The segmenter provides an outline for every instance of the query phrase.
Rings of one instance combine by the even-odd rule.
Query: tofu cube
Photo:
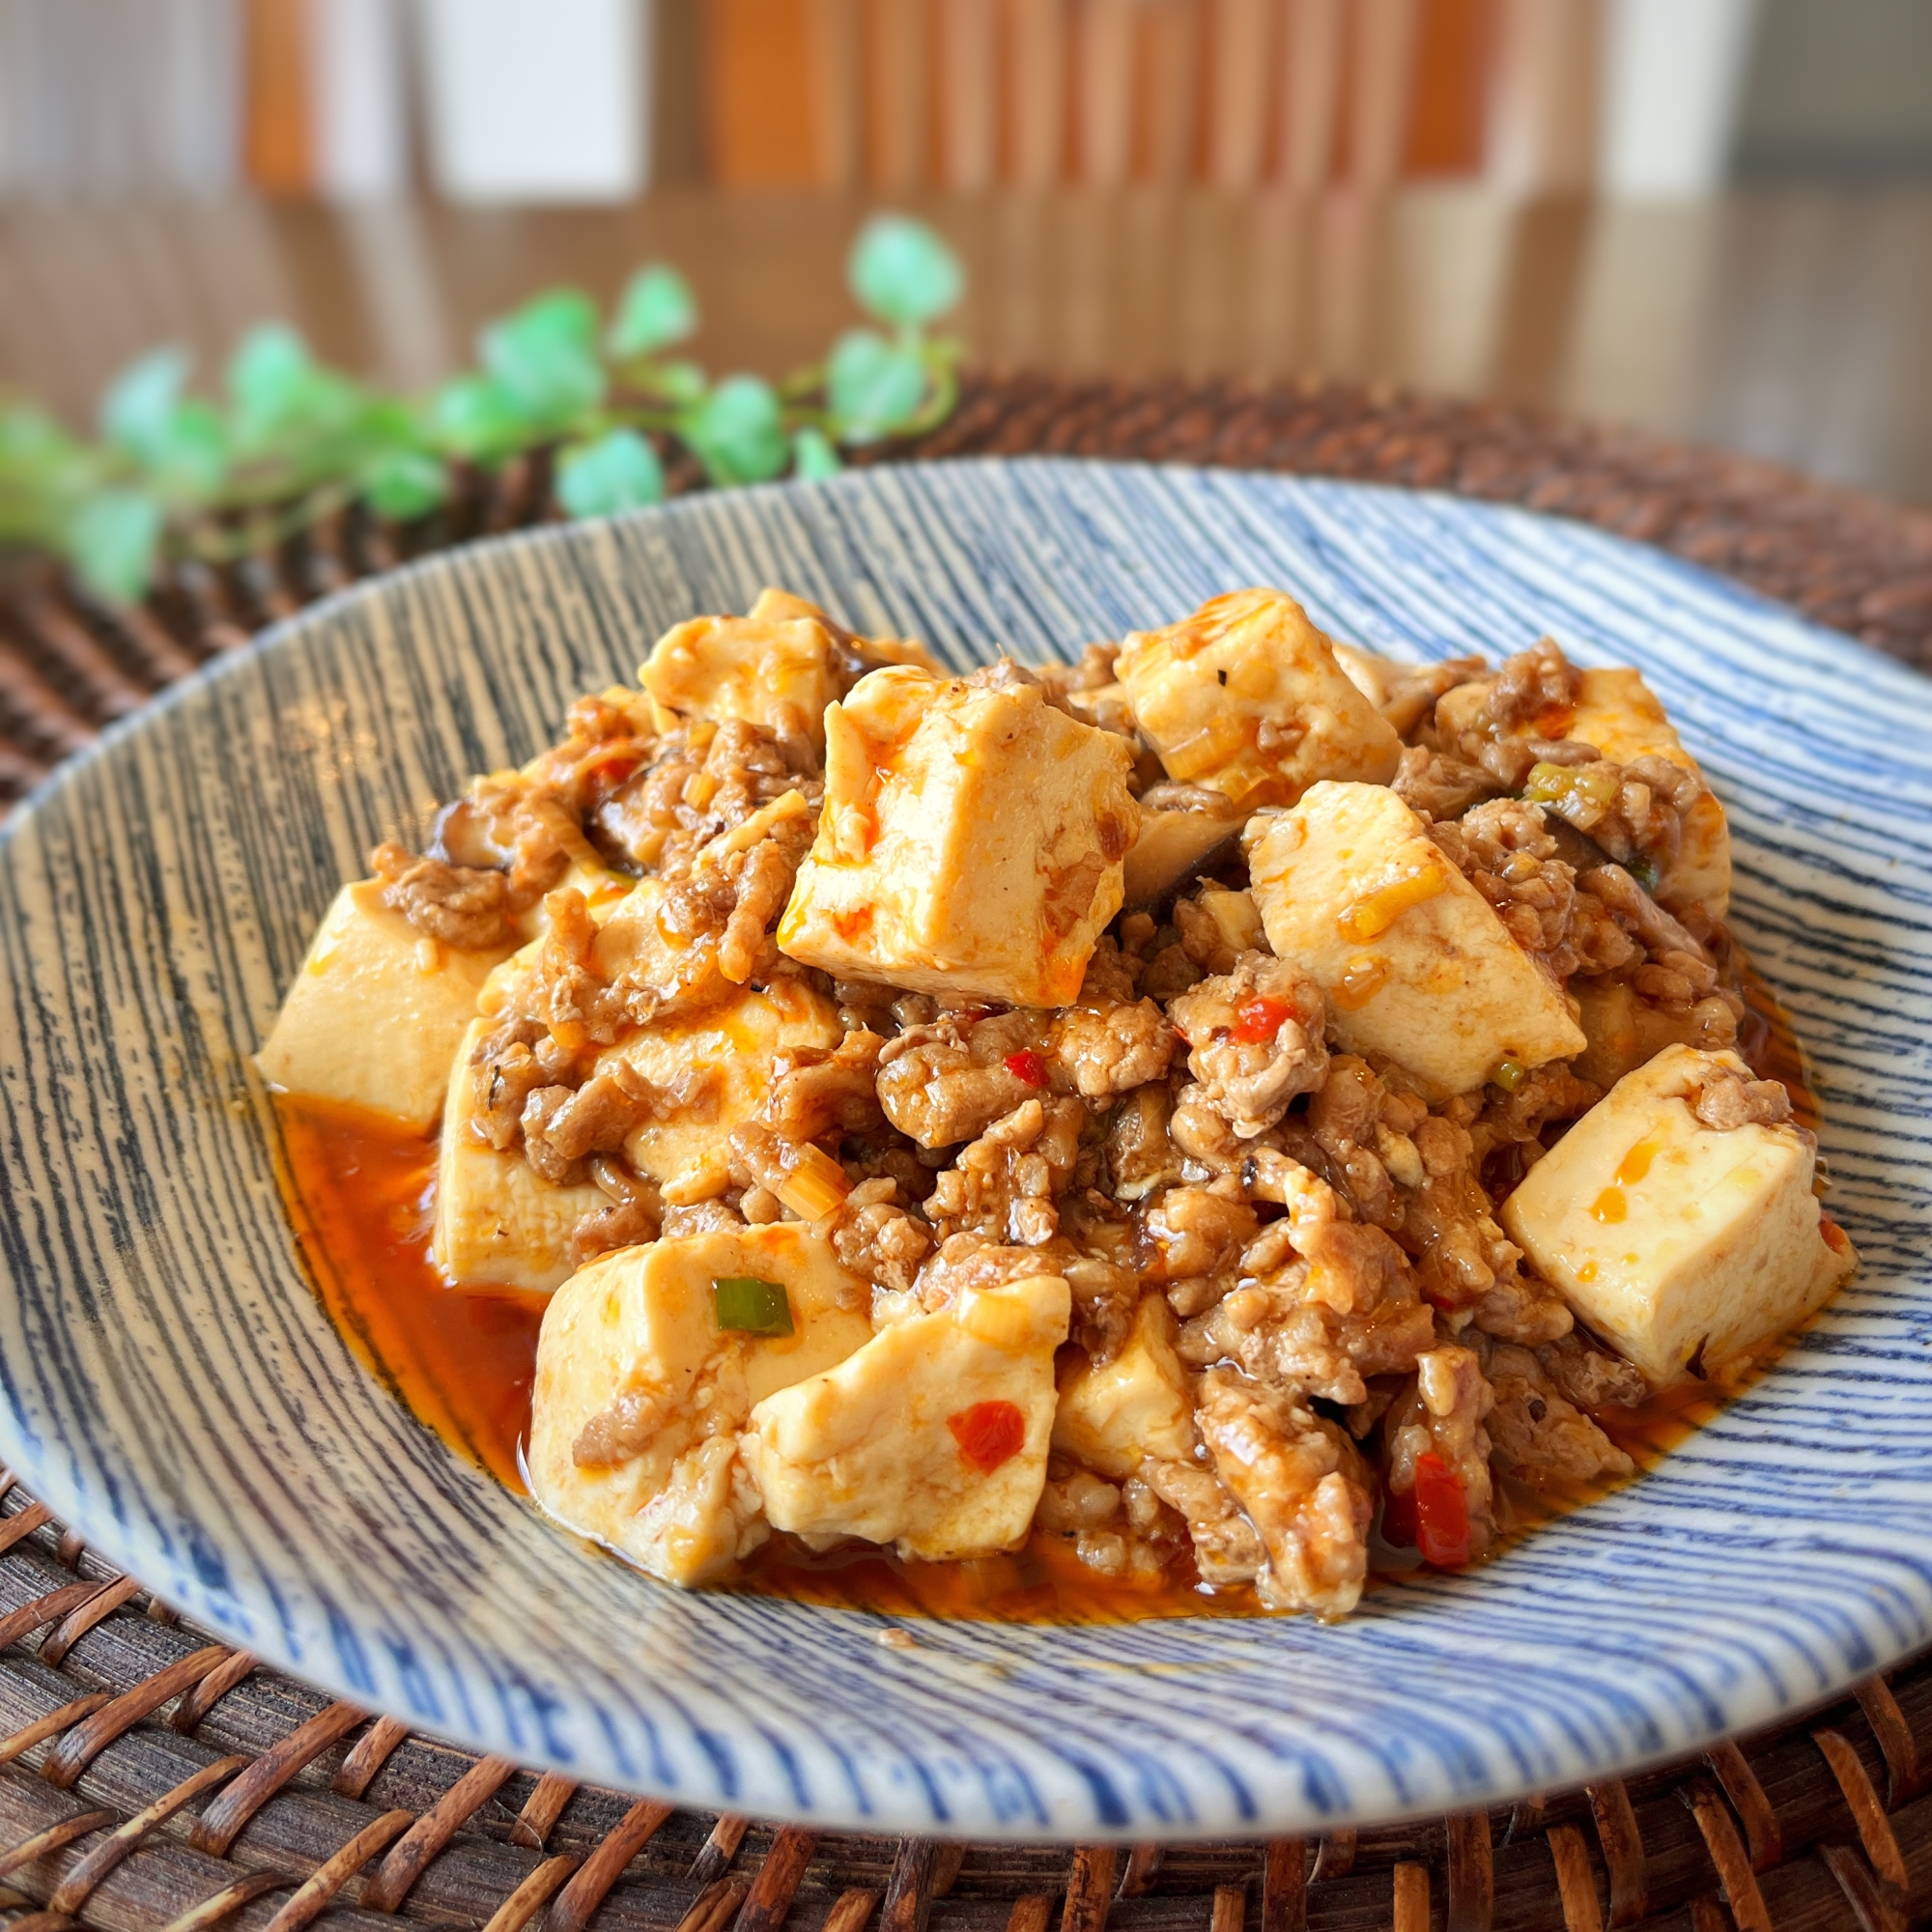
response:
[[[1062,1377],[1050,1445],[1095,1474],[1122,1482],[1137,1474],[1145,1461],[1192,1463],[1195,1441],[1186,1374],[1175,1349],[1176,1319],[1163,1293],[1150,1293],[1142,1296],[1127,1341],[1113,1360],[1099,1365],[1080,1355]]]
[[[1688,1097],[1716,1070],[1747,1071],[1738,1056],[1676,1045],[1625,1077],[1535,1165],[1503,1206],[1503,1225],[1544,1278],[1559,1290],[1577,1314],[1661,1386],[1684,1379],[1691,1367],[1714,1370],[1787,1331],[1820,1306],[1857,1263],[1835,1227],[1828,1235],[1813,1189],[1814,1151],[1794,1126],[1749,1123],[1718,1130],[1701,1123]]]
[[[843,1036],[836,1006],[823,995],[795,980],[779,980],[765,989],[733,988],[729,997],[691,1014],[676,1014],[643,1027],[599,1056],[600,1070],[620,1060],[660,1089],[684,1096],[663,1120],[648,1120],[631,1132],[623,1151],[632,1168],[662,1182],[682,1181],[691,1200],[723,1189],[731,1129],[753,1120],[770,1094],[773,1065],[778,1055],[803,1047],[836,1049]]]
[[[542,1179],[517,1150],[499,1151],[473,1136],[468,1123],[480,1107],[478,1088],[485,1074],[473,1057],[494,1022],[479,1018],[466,1029],[447,1080],[448,1093],[440,1143],[432,1256],[446,1278],[456,1288],[513,1287],[545,1293],[557,1288],[571,1274],[570,1240],[582,1216],[609,1205],[607,1196],[593,1184],[558,1186]]]
[[[815,613],[743,617],[704,616],[676,626],[660,639],[638,674],[657,708],[659,730],[671,731],[690,720],[742,720],[776,730],[807,733],[816,747],[823,747],[823,714],[842,687],[839,657],[832,635]]]
[[[1579,1053],[1587,1043],[1561,992],[1508,932],[1495,912],[1432,840],[1422,820],[1392,791],[1377,785],[1321,781],[1289,811],[1256,816],[1246,832],[1252,890],[1272,951],[1315,979],[1327,998],[1329,1031],[1347,1052],[1388,1055],[1439,1097],[1479,1088],[1505,1058],[1528,1067]]]
[[[895,1321],[837,1367],[767,1397],[753,1408],[740,1449],[772,1525],[822,1544],[849,1536],[894,1546],[902,1557],[942,1560],[989,1554],[1023,1543],[1041,1493],[1055,1410],[1054,1353],[1067,1334],[1071,1294],[1064,1278],[1044,1276],[963,1293],[950,1308]]]
[[[1386,783],[1396,772],[1402,748],[1396,733],[1339,664],[1329,641],[1294,600],[1277,591],[1250,589],[1215,598],[1179,624],[1127,638],[1117,661],[1117,677],[1126,687],[1140,729],[1158,753],[1169,777],[1222,792],[1236,808],[1293,804],[1319,779]]]
[[[539,1341],[528,1458],[531,1491],[544,1508],[571,1527],[605,1543],[657,1577],[684,1585],[702,1583],[752,1550],[766,1535],[755,1493],[737,1457],[737,1433],[761,1398],[833,1367],[867,1342],[869,1289],[838,1264],[829,1245],[796,1222],[666,1240],[603,1256],[566,1281],[547,1308]],[[712,1284],[728,1277],[751,1277],[782,1289],[793,1333],[773,1336],[720,1328]]]
[[[942,996],[979,997],[1039,1008],[1074,1000],[1100,932],[1123,902],[1123,860],[1139,830],[1139,810],[1127,787],[1132,753],[1120,736],[1080,723],[1047,702],[1040,685],[981,673],[977,681],[935,678],[898,666],[870,673],[827,713],[826,790],[818,830],[777,932],[781,951],[838,977],[879,980]]]
[[[380,882],[368,879],[341,889],[323,921],[256,1061],[265,1079],[294,1094],[352,1105],[393,1118],[416,1133],[428,1132],[443,1104],[452,1058],[477,1008],[477,996],[490,973],[511,951],[463,952],[418,934],[402,915],[382,905]]]
[[[1517,735],[1568,739],[1593,746],[1605,759],[1626,764],[1644,754],[1656,755],[1702,778],[1700,767],[1683,745],[1663,707],[1634,668],[1604,668],[1580,669],[1577,701],[1565,717],[1542,714],[1516,726]],[[1732,865],[1727,820],[1722,806],[1707,786],[1684,816],[1679,853],[1658,883],[1655,897],[1669,907],[1702,904],[1714,917],[1723,917],[1729,903]],[[1487,696],[1494,680],[1484,680],[1450,691],[1438,701],[1437,715],[1446,733],[1459,731]]]

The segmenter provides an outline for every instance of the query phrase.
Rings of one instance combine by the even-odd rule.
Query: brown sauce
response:
[[[429,1255],[437,1146],[361,1110],[281,1097],[278,1103],[288,1165],[282,1183],[298,1236],[325,1308],[354,1350],[425,1425],[517,1493],[527,1493],[519,1463],[528,1425],[538,1333],[547,1296],[515,1290],[452,1291]],[[790,1537],[775,1537],[744,1566],[739,1586],[823,1605],[1002,1621],[1068,1623],[1261,1613],[1251,1588],[1207,1592],[1184,1559],[1154,1582],[1104,1578],[1079,1563],[1065,1540],[1037,1532],[1017,1553],[951,1564],[910,1562],[867,1547],[815,1555]],[[1693,1381],[1661,1393],[1639,1407],[1599,1415],[1605,1432],[1646,1470],[1711,1418],[1778,1352],[1768,1350],[1746,1376],[1724,1387]],[[1800,1122],[1815,1128],[1818,1109],[1790,1020],[1763,981],[1746,966],[1742,980],[1749,1009],[1739,1046],[1758,1073],[1787,1085]],[[1499,1546],[1614,1487],[1604,1484],[1539,1487],[1505,1481],[1510,1533]]]

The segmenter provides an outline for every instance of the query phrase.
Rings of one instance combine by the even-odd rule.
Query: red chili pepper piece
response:
[[[1434,1452],[1427,1452],[1416,1459],[1413,1492],[1417,1545],[1425,1560],[1435,1567],[1448,1569],[1464,1567],[1471,1561],[1471,1534],[1463,1482],[1442,1458]]]
[[[1236,1006],[1236,1023],[1232,1032],[1238,1041],[1258,1043],[1273,1040],[1284,1023],[1295,1016],[1293,1008],[1286,1001],[1268,995],[1255,995]]]
[[[1016,1078],[1031,1087],[1043,1089],[1048,1085],[1049,1077],[1046,1065],[1040,1054],[1031,1049],[1021,1049],[1006,1056],[1003,1063],[1007,1070]]]
[[[1413,1548],[1416,1537],[1416,1508],[1413,1489],[1401,1493],[1385,1492],[1380,1532],[1384,1541],[1392,1546],[1403,1548]]]
[[[962,1459],[983,1474],[990,1474],[1024,1448],[1026,1420],[1018,1406],[1009,1401],[998,1400],[980,1403],[947,1418],[948,1426],[959,1447]]]

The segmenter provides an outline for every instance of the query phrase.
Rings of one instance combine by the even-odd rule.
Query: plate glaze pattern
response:
[[[192,1616],[315,1682],[479,1747],[693,1804],[882,1829],[1062,1837],[1297,1831],[1469,1805],[1635,1766],[1821,1698],[1932,1637],[1932,685],[1701,571],[1581,527],[1444,497],[1238,474],[1025,460],[874,470],[821,486],[763,488],[445,555],[321,607],[164,698],[58,777],[10,826],[0,857],[0,1451],[56,1512]],[[810,594],[857,625],[923,636],[962,666],[1006,643],[1023,658],[1064,655],[1250,581],[1286,585],[1333,632],[1401,655],[1503,654],[1548,629],[1582,661],[1638,663],[1663,697],[1734,816],[1738,926],[1812,1049],[1837,1211],[1864,1254],[1863,1273],[1771,1376],[1644,1481],[1559,1522],[1478,1574],[1378,1591],[1340,1628],[1284,1619],[1052,1629],[908,1621],[912,1649],[881,1647],[882,1618],[730,1595],[679,1596],[558,1533],[415,1423],[335,1335],[304,1275],[278,1198],[275,1120],[248,1063],[327,898],[380,837],[421,833],[436,800],[549,740],[571,696],[628,674],[662,628],[696,611],[743,608],[766,581]]]

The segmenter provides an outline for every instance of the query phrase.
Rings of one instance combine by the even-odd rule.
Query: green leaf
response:
[[[412,448],[399,447],[383,450],[366,465],[360,478],[361,492],[369,507],[379,516],[406,522],[427,514],[444,501],[450,486],[446,468],[437,457]]]
[[[538,434],[506,387],[489,376],[467,376],[454,379],[437,393],[430,410],[430,430],[441,447],[456,455],[487,464],[503,458],[533,440]]]
[[[111,602],[126,603],[137,600],[148,587],[165,523],[165,508],[155,496],[136,490],[113,489],[100,492],[82,505],[68,526],[66,550],[76,570],[91,589]]]
[[[101,400],[100,420],[103,436],[111,443],[144,464],[152,464],[165,448],[180,403],[183,386],[191,364],[187,353],[177,347],[163,347],[140,358],[115,378]]]
[[[809,426],[798,430],[793,439],[793,463],[795,475],[805,480],[822,480],[840,473],[843,466],[835,446],[822,431]]]
[[[827,394],[836,432],[842,440],[864,443],[889,433],[917,412],[926,389],[926,369],[918,352],[894,344],[872,330],[848,331],[836,345],[828,364]]]
[[[867,221],[857,238],[848,264],[848,282],[855,298],[863,307],[885,322],[903,328],[917,327],[948,311],[959,300],[964,289],[964,271],[957,258],[934,230],[908,216],[882,213]]]
[[[781,402],[771,385],[755,376],[738,375],[727,378],[680,419],[679,432],[715,483],[737,484],[766,480],[779,474],[789,458],[790,444],[783,426]]]
[[[640,385],[648,392],[654,393],[680,407],[690,406],[702,399],[709,386],[709,380],[701,365],[686,358],[653,363],[644,375]]]
[[[317,369],[301,335],[284,324],[267,324],[254,328],[242,340],[231,357],[226,373],[227,386],[236,408],[238,435],[252,440],[299,415]]]
[[[218,414],[203,400],[184,397],[181,392],[190,363],[185,352],[164,348],[138,360],[113,382],[102,400],[101,423],[108,441],[139,464],[161,487],[204,495],[217,487],[226,469],[226,442]]]
[[[608,515],[659,502],[664,497],[665,482],[661,462],[653,445],[636,430],[618,426],[593,441],[565,452],[558,460],[555,490],[558,501],[573,519]]]
[[[626,286],[606,341],[610,354],[624,360],[647,355],[696,333],[699,314],[690,286],[676,270],[664,264],[650,264],[634,275]]]
[[[539,431],[559,431],[603,401],[607,379],[597,352],[597,309],[588,297],[578,291],[565,289],[543,294],[508,316],[485,327],[478,340],[479,357],[509,406]]]

